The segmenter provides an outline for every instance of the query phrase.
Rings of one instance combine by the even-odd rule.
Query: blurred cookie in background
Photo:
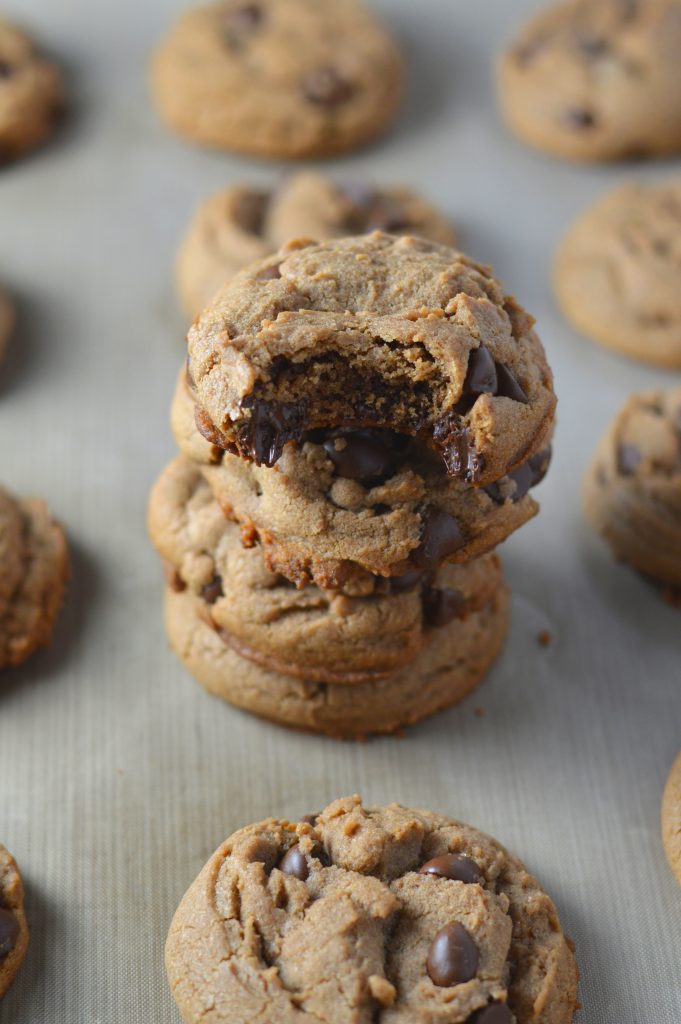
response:
[[[583,213],[567,233],[558,250],[554,278],[556,295],[566,317],[584,335],[627,356],[666,367],[681,368],[681,177],[662,184],[625,184],[610,192]]]
[[[268,191],[245,185],[230,186],[203,201],[195,212],[179,250],[176,265],[177,287],[183,307],[192,318],[208,304],[220,287],[245,266],[278,250],[285,242],[295,238],[325,240],[379,229],[394,234],[414,234],[449,245],[456,245],[455,233],[444,215],[409,188],[397,186],[373,186],[366,182],[338,184],[323,174],[305,170],[285,180],[278,188]]]
[[[0,365],[5,356],[9,340],[14,324],[15,319],[14,306],[6,293],[0,288]]]
[[[353,149],[379,136],[395,118],[402,94],[403,60],[394,40],[360,0],[336,0],[332,3],[312,3],[307,0],[224,0],[218,3],[189,10],[178,19],[155,52],[152,63],[152,90],[159,114],[173,131],[198,144],[265,157],[297,158],[330,155]]]
[[[0,669],[21,664],[38,648],[50,644],[57,616],[63,601],[69,569],[69,560],[65,536],[61,526],[52,519],[42,499],[17,499],[0,486]]]
[[[662,835],[665,852],[671,868],[681,885],[681,752],[680,752],[670,772],[663,796],[661,817]]]
[[[681,594],[681,387],[667,392],[651,392],[631,396],[603,438],[585,478],[584,506],[587,519],[609,545],[614,555],[669,591],[670,598],[675,599]]]
[[[0,843],[0,1000],[4,995],[12,982],[24,958],[28,945],[29,935],[24,910],[24,892],[22,880],[15,860],[4,846]]]
[[[681,51],[681,4],[674,0],[571,0],[547,7],[522,28],[503,55],[499,70],[499,96],[504,117],[512,132],[527,144],[557,157],[585,161],[602,161],[676,153],[681,150],[681,79],[678,56]]]
[[[30,37],[0,17],[0,165],[12,161],[38,146],[52,133],[64,102],[63,75],[53,62],[39,53]]]

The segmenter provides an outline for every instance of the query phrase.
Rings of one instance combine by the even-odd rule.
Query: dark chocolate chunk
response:
[[[424,578],[424,574],[422,570],[415,569],[407,572],[401,576],[388,578],[390,593],[397,594],[411,591],[421,584]]]
[[[635,445],[628,443],[619,444],[617,455],[618,470],[621,474],[626,476],[633,475],[636,469],[642,461],[643,457],[641,452]]]
[[[323,446],[333,465],[338,476],[359,481],[373,481],[384,480],[393,474],[395,466],[394,452],[371,430],[360,430],[344,433],[336,438],[332,438],[324,442]]]
[[[451,414],[436,424],[433,433],[433,439],[440,449],[445,466],[450,475],[470,483],[476,482],[479,478],[482,468],[482,461],[475,449],[474,444],[470,431],[462,422],[458,415]]]
[[[464,389],[465,394],[476,396],[483,394],[493,395],[497,393],[498,383],[496,365],[488,347],[481,345],[476,349],[470,351]]]
[[[252,409],[250,420],[238,431],[237,446],[242,456],[253,460],[258,466],[263,465],[271,467],[278,461],[287,442],[300,440],[305,426],[306,408],[303,404],[281,403],[267,403],[254,398],[251,403]]]
[[[224,595],[221,576],[215,575],[212,580],[201,588],[200,595],[207,603],[211,605],[216,603],[218,599]]]
[[[309,869],[306,857],[297,845],[289,849],[279,862],[278,866],[281,871],[286,874],[292,875],[302,881],[305,881],[309,875]]]
[[[607,40],[600,36],[590,34],[580,33],[577,37],[577,45],[580,51],[586,56],[591,59],[596,59],[604,55],[608,52],[609,48]]]
[[[20,933],[20,929],[19,924],[14,914],[8,909],[0,907],[0,962],[12,951],[15,946]]]
[[[439,987],[450,987],[470,981],[476,975],[479,957],[477,946],[464,926],[457,922],[453,922],[442,928],[435,936],[429,950],[426,963],[428,973],[433,983]]]
[[[482,875],[478,866],[475,861],[465,855],[447,854],[432,859],[423,864],[419,870],[420,874],[432,875],[462,882],[468,884],[480,884],[482,880]]]
[[[504,365],[500,363],[496,363],[496,368],[498,384],[496,392],[497,396],[511,399],[522,404],[528,404],[528,397],[520,384],[510,370]]]
[[[329,108],[339,106],[348,101],[354,95],[354,88],[352,84],[343,78],[335,68],[330,66],[318,68],[308,73],[303,80],[303,90],[306,98],[311,103]]]
[[[402,205],[396,200],[388,196],[377,196],[375,201],[368,211],[364,227],[365,232],[377,230],[387,233],[398,234],[407,232],[410,227],[410,222]]]
[[[420,569],[429,569],[434,568],[451,555],[465,545],[466,540],[457,521],[445,511],[430,506],[422,516],[423,524],[421,544],[412,554],[411,558],[413,563]]]
[[[550,465],[552,456],[552,448],[549,446],[531,457],[528,461],[532,474],[532,478],[531,487],[537,486],[544,478]]]
[[[500,1003],[494,1003],[475,1012],[465,1024],[512,1024],[513,1016],[507,1005]]]
[[[465,597],[460,591],[450,588],[427,588],[423,596],[423,604],[424,618],[428,626],[439,628],[446,626],[456,618],[463,616],[467,608],[467,602]]]
[[[275,264],[260,271],[255,278],[256,281],[262,281],[275,280],[281,278],[280,264]]]
[[[596,122],[595,115],[590,110],[580,107],[566,109],[562,117],[564,124],[568,127],[578,130],[586,130],[594,127]]]
[[[523,499],[527,494],[533,484],[533,473],[531,468],[529,462],[525,462],[509,473],[509,477],[516,485],[511,499],[515,504]]]
[[[238,6],[224,16],[224,30],[229,44],[236,48],[241,47],[256,30],[263,20],[263,11],[257,3],[245,3]]]

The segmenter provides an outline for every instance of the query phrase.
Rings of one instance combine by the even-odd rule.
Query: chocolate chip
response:
[[[267,267],[256,274],[255,279],[257,281],[263,281],[280,279],[282,275],[280,271],[280,264],[275,264],[275,265]]]
[[[318,68],[308,73],[303,80],[303,90],[308,102],[329,108],[339,106],[348,101],[354,95],[354,88],[352,84],[343,78],[335,68],[329,66]]]
[[[462,882],[468,884],[479,884],[482,880],[482,875],[478,866],[473,859],[464,855],[452,854],[447,854],[432,859],[423,864],[419,870],[420,874],[432,875]]]
[[[19,924],[15,916],[10,910],[0,907],[0,962],[12,951],[15,946],[20,933],[20,929]]]
[[[377,230],[387,233],[398,234],[405,233],[410,227],[410,222],[402,205],[396,200],[388,196],[376,196],[375,201],[368,211],[364,227],[365,232]]]
[[[496,366],[492,355],[486,346],[482,345],[470,351],[464,389],[464,393],[477,397],[482,394],[496,394],[498,385]]]
[[[414,569],[398,577],[390,577],[388,580],[390,593],[397,594],[408,592],[413,590],[422,583],[424,576],[423,571]]]
[[[625,476],[633,475],[636,469],[642,461],[643,457],[641,452],[635,445],[628,443],[619,444],[617,455],[618,471]]]
[[[522,500],[527,494],[533,483],[533,473],[528,461],[508,474],[510,479],[514,482],[516,486],[511,498],[512,502],[516,503]]]
[[[289,403],[266,403],[256,399],[250,402],[252,410],[250,420],[238,431],[237,446],[241,455],[254,461],[258,466],[263,465],[271,467],[278,461],[287,442],[300,440],[305,426],[306,406]]]
[[[465,983],[475,977],[477,971],[479,956],[477,947],[467,930],[458,921],[444,926],[435,936],[429,950],[426,963],[428,974],[435,985],[439,987],[450,987]]]
[[[319,812],[305,815],[299,820],[303,823],[307,823],[313,827],[316,825],[319,815]]]
[[[280,871],[286,874],[292,875],[302,881],[305,881],[309,875],[309,869],[306,857],[297,845],[289,849],[287,853],[283,856],[278,865]]]
[[[466,541],[458,523],[453,517],[443,510],[430,506],[422,516],[423,523],[421,545],[412,553],[411,560],[418,568],[429,569],[438,566],[442,561],[465,545]]]
[[[594,127],[596,122],[594,114],[586,108],[570,108],[564,111],[562,118],[566,126],[578,130],[585,130]]]
[[[0,59],[0,79],[7,79],[12,76],[13,70],[11,66],[4,60]]]
[[[479,478],[482,467],[482,460],[475,450],[474,443],[470,432],[457,415],[451,414],[435,425],[433,433],[433,438],[441,451],[443,460],[447,470],[450,475],[470,483],[476,482]]]
[[[440,628],[447,625],[456,618],[462,616],[467,608],[467,602],[465,597],[459,590],[448,588],[428,588],[423,594],[423,608],[425,621],[430,627]]]
[[[522,404],[528,404],[528,398],[526,393],[513,374],[504,364],[496,363],[496,368],[498,384],[496,394],[500,397],[506,397]]]
[[[330,439],[324,442],[323,446],[333,465],[338,476],[352,480],[363,481],[385,479],[394,473],[394,453],[368,430],[344,433],[339,437]]]
[[[537,486],[544,478],[550,465],[552,456],[552,448],[549,446],[531,457],[528,461],[532,472],[532,478],[531,487]]]
[[[466,1024],[512,1024],[513,1016],[507,1005],[500,1003],[494,1003],[476,1012],[467,1020]]]
[[[602,37],[593,35],[579,34],[576,41],[579,49],[582,53],[591,59],[596,59],[604,55],[609,49],[607,41]]]
[[[212,580],[201,588],[200,595],[209,605],[215,604],[219,598],[224,596],[221,576],[215,575]]]
[[[263,12],[259,5],[254,3],[244,3],[237,7],[226,15],[224,23],[226,36],[230,45],[237,48],[243,45],[259,26],[263,18]]]

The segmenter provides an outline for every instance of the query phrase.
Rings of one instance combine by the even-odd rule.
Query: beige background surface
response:
[[[582,205],[631,173],[649,180],[680,172],[680,162],[630,168],[579,168],[552,162],[523,149],[506,136],[496,117],[490,80],[491,57],[516,22],[537,3],[502,0],[385,0],[381,5],[408,46],[414,80],[398,130],[376,147],[333,165],[337,175],[413,182],[452,214],[471,253],[491,262],[537,317],[554,366],[561,403],[554,468],[540,492],[543,515],[505,546],[504,556],[515,593],[512,632],[504,657],[487,683],[464,705],[399,739],[351,745],[291,734],[236,712],[204,695],[167,650],[161,622],[161,572],[145,536],[145,495],[172,451],[166,411],[182,353],[183,323],[172,292],[170,264],[187,216],[203,194],[235,179],[275,180],[278,168],[194,149],[167,135],[150,110],[145,81],[145,56],[180,1],[9,0],[2,6],[34,28],[68,66],[73,110],[69,126],[48,150],[0,174],[0,276],[21,298],[20,329],[0,379],[0,478],[17,491],[42,493],[68,527],[74,550],[74,580],[54,647],[0,680],[0,839],[14,851],[26,876],[32,944],[24,970],[0,1011],[1,1024],[172,1024],[178,1020],[165,986],[161,948],[176,902],[213,849],[232,829],[273,812],[296,817],[356,789],[371,801],[399,800],[454,814],[495,834],[526,860],[557,900],[565,927],[576,941],[582,976],[583,1022],[590,1024],[677,1024],[681,1019],[681,893],[664,861],[658,834],[659,801],[666,772],[681,744],[680,618],[645,584],[614,563],[581,522],[579,480],[597,437],[629,390],[676,381],[593,348],[562,323],[549,292],[548,269],[555,241]],[[556,637],[548,650],[535,643],[544,628]]]

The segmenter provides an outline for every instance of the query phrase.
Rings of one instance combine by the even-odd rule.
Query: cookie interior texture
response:
[[[28,929],[23,905],[24,899],[23,885],[15,860],[4,846],[0,844],[0,999],[4,995],[12,982],[25,955],[28,944]]]
[[[554,277],[556,295],[567,318],[586,336],[628,356],[647,362],[673,368],[681,368],[681,181],[675,179],[658,185],[625,184],[610,192],[583,213],[567,233],[557,252]]]
[[[511,130],[527,144],[556,156],[575,160],[600,161],[675,153],[681,150],[681,85],[678,74],[678,53],[681,46],[681,22],[677,0],[571,0],[549,5],[522,28],[501,59],[499,96],[504,116]]]
[[[43,501],[39,499],[17,500],[0,487],[0,564],[4,567],[0,579],[0,667],[18,665],[39,647],[48,643],[52,635],[57,615],[62,605],[69,568],[67,545],[62,529],[51,517]]]
[[[222,291],[189,332],[190,376],[203,417],[201,426],[208,441],[260,464],[275,465],[289,440],[299,441],[307,430],[325,427],[383,427],[419,438],[439,452],[450,474],[475,485],[493,483],[538,451],[549,427],[555,407],[551,374],[531,319],[503,289],[487,270],[448,248],[410,237],[396,238],[377,232],[372,235],[288,249],[241,274]]]
[[[543,449],[498,482],[476,490],[449,476],[441,459],[421,442],[390,431],[366,429],[307,432],[299,444],[288,444],[272,471],[232,455],[206,441],[196,428],[196,409],[181,372],[171,408],[172,431],[183,454],[199,466],[225,514],[243,525],[244,535],[260,542],[268,567],[301,586],[311,582],[356,596],[373,590],[376,576],[398,576],[435,567],[444,559],[463,564],[491,550],[539,511],[530,490],[540,483],[549,466],[551,452],[548,438]]]
[[[586,517],[608,543],[616,557],[630,564],[642,574],[681,594],[681,388],[666,392],[650,392],[631,396],[600,443],[593,462],[585,477],[584,505]]]
[[[224,284],[250,263],[268,256],[293,239],[306,238],[320,240],[369,232],[378,229],[394,234],[414,234],[449,245],[455,244],[454,232],[444,216],[409,189],[397,186],[377,187],[365,182],[337,183],[322,173],[302,171],[286,179],[274,190],[266,192],[249,185],[231,186],[204,200],[194,214],[178,252],[176,267],[177,284],[183,305],[190,316],[196,317]]]
[[[233,705],[281,725],[338,738],[360,738],[397,731],[437,713],[465,698],[483,679],[502,649],[508,625],[508,591],[503,582],[485,605],[462,619],[454,619],[448,628],[436,630],[414,659],[388,676],[350,685],[311,681],[271,670],[241,655],[208,620],[204,603],[192,590],[166,587],[165,620],[170,644],[184,666],[208,692]]]
[[[239,830],[218,849],[184,897],[173,920],[166,945],[166,963],[172,992],[187,1024],[275,1020],[280,1024],[309,1020],[359,1024],[436,1020],[456,1024],[569,1024],[576,1009],[577,969],[571,945],[563,935],[554,905],[535,879],[497,842],[467,825],[428,811],[414,811],[396,804],[368,809],[358,797],[348,797],[297,823],[273,819]]]
[[[62,75],[57,66],[38,52],[31,39],[19,28],[0,18],[0,164],[17,158],[43,142],[52,132],[63,106],[64,94]]]
[[[393,40],[369,9],[359,0],[336,0],[332,3],[311,3],[307,0],[227,0],[187,10],[175,23],[157,49],[152,62],[152,89],[159,113],[174,131],[201,144],[260,156],[292,158],[330,155],[360,146],[383,132],[395,117],[401,100],[403,71],[401,54]]]

